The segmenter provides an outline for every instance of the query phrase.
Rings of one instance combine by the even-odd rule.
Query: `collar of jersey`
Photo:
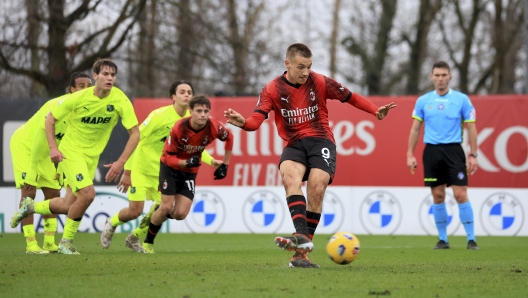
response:
[[[452,93],[452,89],[450,87],[449,90],[446,94],[442,95],[438,95],[438,94],[435,89],[434,91],[433,91],[435,95],[437,95],[441,97],[448,95],[450,95]]]
[[[191,117],[188,117],[186,121],[185,122],[189,129],[196,133],[200,132],[201,130],[206,129],[204,128],[208,126],[207,125],[209,121],[209,118],[206,124],[203,128],[199,130],[195,130],[190,124],[190,121]]]
[[[287,80],[285,74],[286,76],[287,71],[284,71],[283,75],[279,77],[282,79],[280,80],[282,80],[289,85],[295,88],[299,89],[302,85],[303,84],[293,84]]]

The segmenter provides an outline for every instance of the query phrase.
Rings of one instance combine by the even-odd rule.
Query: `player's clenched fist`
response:
[[[215,170],[214,175],[214,180],[219,180],[224,179],[227,175],[228,165],[222,164]]]

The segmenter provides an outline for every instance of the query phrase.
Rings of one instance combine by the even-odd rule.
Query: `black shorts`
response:
[[[279,169],[282,162],[288,160],[299,162],[303,164],[308,168],[303,177],[303,181],[307,181],[311,168],[316,168],[326,171],[330,176],[329,184],[331,184],[336,170],[336,145],[330,140],[321,138],[307,137],[300,140],[289,146],[285,147],[281,156],[279,164]]]
[[[424,176],[424,185],[432,187],[445,184],[449,185],[467,186],[468,182],[466,160],[465,154],[460,144],[454,143],[456,144],[440,144],[438,145],[426,144],[423,154]]]
[[[174,169],[168,166],[162,162],[160,162],[159,187],[159,191],[164,195],[173,195],[180,194],[193,200],[195,191],[195,182],[197,174],[190,173]]]

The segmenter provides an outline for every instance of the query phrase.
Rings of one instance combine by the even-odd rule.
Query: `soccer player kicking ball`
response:
[[[44,128],[45,118],[52,106],[57,104],[64,96],[48,100],[24,125],[23,125],[15,131],[10,141],[10,148],[15,176],[16,188],[21,190],[22,197],[20,203],[27,197],[35,200],[36,190],[39,187],[44,195],[45,200],[60,196],[61,185],[58,179],[56,178],[57,172],[54,165],[49,158],[49,149],[46,143],[45,131]],[[39,246],[35,237],[35,231],[32,216],[22,219],[22,228],[26,242],[26,254],[46,254],[50,252],[56,252],[58,248],[54,238],[57,227],[57,220],[55,214],[44,216],[44,243],[42,248]],[[88,75],[80,72],[74,72],[70,78],[70,85],[68,88],[69,94],[91,86],[91,81]],[[58,144],[67,130],[64,122],[59,122],[56,128],[57,133],[55,137]]]
[[[161,192],[161,204],[151,217],[146,238],[143,244],[144,253],[154,253],[153,244],[156,236],[167,216],[173,219],[184,220],[190,211],[195,192],[195,182],[200,165],[199,158],[207,145],[217,139],[225,142],[225,153],[223,162],[214,173],[215,179],[225,179],[233,145],[233,136],[225,127],[216,120],[209,118],[211,103],[205,95],[197,95],[190,100],[189,105],[191,110],[190,117],[182,119],[175,123],[165,144],[161,158],[159,177],[159,188]]]
[[[109,59],[98,59],[93,66],[93,74],[95,81],[95,86],[75,93],[68,96],[52,108],[46,119],[46,135],[50,149],[50,157],[53,162],[60,162],[59,166],[67,179],[68,187],[65,198],[56,198],[42,202],[34,203],[32,199],[26,198],[22,203],[20,210],[16,212],[11,221],[11,226],[15,228],[23,218],[35,213],[46,215],[52,214],[67,213],[63,236],[58,248],[58,253],[65,254],[79,254],[72,243],[85,212],[95,198],[95,190],[93,184],[93,180],[100,155],[106,146],[114,127],[120,117],[124,127],[128,130],[130,136],[120,157],[113,164],[104,165],[110,169],[105,178],[107,182],[117,181],[125,163],[132,153],[139,142],[139,132],[137,119],[132,105],[127,96],[119,89],[113,86],[116,80],[117,66]],[[55,139],[55,122],[67,119],[68,130],[58,148]],[[65,202],[72,205],[64,207]]]
[[[116,228],[124,223],[137,218],[142,214],[145,199],[153,201],[149,213],[142,219],[138,228],[128,235],[125,241],[125,246],[137,252],[144,252],[139,239],[144,239],[148,229],[150,218],[161,201],[161,194],[158,189],[159,180],[160,160],[165,141],[169,136],[171,129],[177,120],[189,116],[188,105],[190,99],[193,95],[193,89],[190,83],[185,81],[179,81],[172,83],[169,92],[174,104],[153,110],[140,126],[140,141],[132,156],[125,165],[125,170],[121,178],[121,184],[128,193],[129,206],[122,209],[107,220],[101,236],[101,244],[105,249],[110,247],[111,241]],[[213,159],[204,149],[201,158],[204,163],[217,167],[221,165],[222,161]]]
[[[280,248],[295,252],[289,263],[289,267],[320,268],[317,264],[311,262],[307,257],[307,253],[311,252],[314,246],[311,240],[321,217],[323,199],[326,188],[332,181],[336,167],[336,147],[332,131],[329,126],[327,100],[338,100],[374,115],[381,121],[391,109],[397,106],[392,103],[378,107],[360,95],[354,93],[334,80],[310,70],[312,65],[312,53],[305,44],[291,44],[287,50],[285,64],[287,71],[270,82],[262,90],[252,116],[246,119],[242,115],[231,109],[224,112],[227,122],[248,131],[253,131],[258,129],[270,111],[274,111],[275,121],[279,134],[287,143],[280,158],[279,167],[286,193],[288,206],[296,232],[292,236],[275,238],[275,242]],[[303,181],[307,181],[307,190],[308,206],[301,187]]]

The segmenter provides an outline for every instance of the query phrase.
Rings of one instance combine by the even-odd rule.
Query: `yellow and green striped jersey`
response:
[[[51,109],[51,114],[59,121],[67,120],[68,132],[63,138],[59,148],[62,148],[82,153],[89,156],[99,156],[103,151],[107,144],[113,129],[120,117],[123,125],[127,130],[137,125],[138,123],[131,101],[120,89],[113,87],[109,95],[102,99],[94,95],[94,86],[83,90],[78,91],[59,101],[58,104]]]
[[[134,152],[125,165],[125,170],[137,171],[144,175],[159,176],[160,160],[165,142],[169,135],[171,130],[175,123],[182,118],[176,112],[172,104],[152,111],[139,127],[140,131],[140,141]],[[204,150],[202,157],[203,162],[210,165],[212,161],[212,157]],[[183,117],[190,116],[188,109]]]
[[[53,106],[63,99],[67,97],[69,94],[49,100],[27,121],[27,122],[16,130],[12,137],[12,141],[17,142],[26,147],[31,149],[33,147],[33,141],[35,133],[42,133],[42,129],[39,128],[45,128],[45,119],[48,114]],[[58,145],[65,134],[67,127],[64,120],[56,123],[55,133],[57,142]],[[49,147],[45,146],[48,150],[47,152],[49,155]]]

